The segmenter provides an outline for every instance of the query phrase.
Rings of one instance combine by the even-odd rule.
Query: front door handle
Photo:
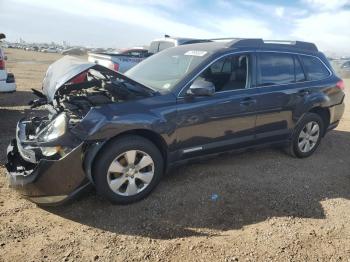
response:
[[[310,94],[310,91],[306,90],[300,90],[298,93],[298,95],[302,97],[306,96]]]
[[[240,105],[245,106],[250,106],[254,104],[256,104],[257,101],[255,101],[257,100],[250,97],[247,98],[243,99],[240,103]]]

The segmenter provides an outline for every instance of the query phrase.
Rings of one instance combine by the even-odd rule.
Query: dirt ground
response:
[[[147,199],[132,205],[124,206],[112,205],[97,196],[93,190],[68,205],[54,208],[41,208],[22,198],[15,192],[7,187],[4,167],[6,146],[14,135],[16,121],[25,115],[32,114],[26,104],[31,97],[30,88],[40,88],[46,67],[60,55],[38,53],[9,49],[7,67],[16,76],[18,91],[13,94],[0,94],[0,261],[195,261],[350,261],[350,120],[348,107],[339,128],[327,134],[315,155],[306,159],[294,159],[277,149],[268,149],[237,154],[225,154],[219,157],[180,167],[164,178],[158,187]],[[350,79],[345,83],[350,89]]]

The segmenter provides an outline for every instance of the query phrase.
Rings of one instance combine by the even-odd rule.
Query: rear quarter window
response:
[[[296,82],[302,82],[306,80],[306,78],[300,62],[297,56],[294,56],[295,70],[295,74]]]
[[[324,64],[318,58],[309,56],[304,56],[304,54],[301,58],[306,72],[308,79],[309,80],[321,80],[327,78],[330,74],[330,73]]]

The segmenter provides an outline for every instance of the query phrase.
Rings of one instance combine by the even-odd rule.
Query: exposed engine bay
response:
[[[69,151],[76,146],[79,142],[74,143],[75,137],[70,131],[83,119],[92,108],[97,107],[111,103],[119,103],[142,98],[154,95],[154,91],[134,81],[119,73],[95,64],[86,62],[72,57],[64,57],[50,66],[43,82],[43,88],[42,92],[33,89],[33,92],[38,98],[28,104],[33,108],[44,108],[49,111],[47,115],[34,117],[30,119],[19,121],[17,128],[18,146],[22,156],[27,162],[36,163],[41,157],[59,158],[63,156]]]
[[[98,106],[111,103],[127,101],[144,97],[149,96],[151,92],[117,78],[106,71],[104,72],[98,71],[94,69],[91,69],[86,72],[84,72],[77,76],[58,90],[53,101],[49,102],[44,94],[34,89],[33,92],[39,98],[30,102],[31,107],[34,108],[42,106],[45,106],[53,115],[65,112],[69,115],[72,122],[81,120],[92,107]]]

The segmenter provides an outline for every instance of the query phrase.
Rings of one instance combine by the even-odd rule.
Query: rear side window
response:
[[[258,86],[264,86],[282,84],[286,84],[295,82],[294,56],[288,54],[266,53],[260,53],[258,56]]]
[[[307,76],[308,76],[308,80],[320,80],[325,78],[329,76],[330,74],[326,67],[325,66],[318,58],[309,56],[301,56]]]

